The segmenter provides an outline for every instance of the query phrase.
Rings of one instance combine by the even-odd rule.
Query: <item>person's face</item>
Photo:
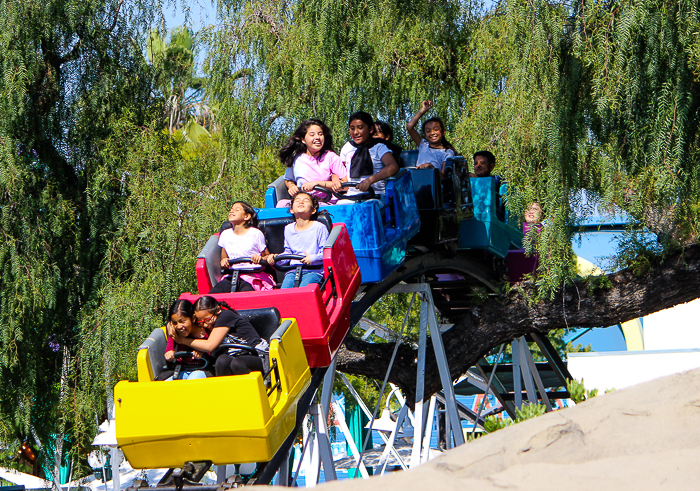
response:
[[[183,337],[187,337],[192,332],[193,326],[191,318],[184,316],[180,313],[176,313],[171,316],[171,321],[175,330],[179,336]]]
[[[308,218],[312,215],[315,210],[311,197],[305,193],[301,193],[296,196],[292,205],[292,213],[296,216],[300,216]]]
[[[211,328],[216,320],[217,315],[204,310],[199,310],[194,313],[195,318],[195,322],[197,326],[207,329]]]
[[[377,138],[388,141],[390,141],[390,139],[384,134],[379,126],[380,125],[375,125],[375,130],[374,137]]]
[[[432,121],[427,123],[424,128],[425,133],[425,137],[429,144],[441,144],[444,133],[440,124],[436,121]]]
[[[239,223],[243,223],[251,218],[250,214],[246,213],[243,207],[240,203],[235,203],[230,210],[228,215],[229,221]]]
[[[481,155],[474,158],[474,174],[478,177],[489,177],[495,165],[489,163],[487,158]]]
[[[321,127],[317,125],[311,125],[307,130],[306,134],[304,138],[304,142],[310,155],[315,155],[319,153],[323,147],[325,141],[325,137],[323,131]]]
[[[369,141],[372,136],[371,132],[371,128],[362,121],[358,119],[350,122],[349,128],[350,134],[351,139],[357,144],[363,144]]]
[[[532,203],[528,209],[525,213],[525,219],[527,223],[538,223],[541,221],[542,211],[541,206],[537,203]]]

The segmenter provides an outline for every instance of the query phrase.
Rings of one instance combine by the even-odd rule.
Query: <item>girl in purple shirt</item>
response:
[[[300,260],[292,260],[290,264],[304,264],[300,286],[305,286],[312,283],[321,283],[323,279],[323,250],[329,235],[327,228],[321,223],[317,221],[319,204],[316,197],[304,191],[297,193],[292,199],[290,211],[296,220],[286,226],[284,232],[284,242],[285,248],[283,254],[300,254],[306,256]],[[295,270],[286,272],[281,288],[290,288],[294,286]],[[277,254],[271,254],[266,257],[270,264],[274,264]]]

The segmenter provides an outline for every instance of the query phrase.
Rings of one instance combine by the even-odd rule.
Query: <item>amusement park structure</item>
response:
[[[323,206],[319,219],[330,231],[323,255],[323,283],[296,288],[255,292],[237,292],[235,274],[231,292],[211,295],[229,304],[250,321],[261,336],[270,342],[269,369],[262,373],[163,383],[154,380],[165,366],[166,329],[157,327],[140,347],[137,358],[138,382],[119,381],[113,393],[117,442],[133,468],[172,468],[161,483],[164,490],[196,482],[212,464],[218,466],[220,486],[226,487],[226,464],[256,463],[246,481],[256,484],[269,484],[277,474],[277,484],[289,485],[295,475],[289,469],[289,453],[304,426],[303,452],[315,452],[315,458],[323,464],[326,481],[336,477],[327,431],[328,411],[333,405],[333,386],[336,376],[354,393],[346,377],[335,371],[335,356],[349,330],[356,325],[366,330],[382,329],[363,318],[365,313],[386,294],[412,294],[411,306],[420,303],[420,314],[415,401],[405,401],[399,390],[389,389],[402,404],[391,431],[382,433],[386,448],[378,461],[382,473],[390,457],[405,469],[430,459],[431,420],[441,407],[444,412],[444,433],[448,447],[465,443],[461,420],[468,419],[475,428],[483,425],[485,415],[458,404],[441,335],[470,304],[470,295],[475,287],[495,291],[504,277],[516,282],[523,271],[533,271],[536,259],[522,252],[522,227],[504,206],[506,190],[494,177],[470,178],[467,163],[461,156],[448,159],[443,176],[438,169],[416,169],[416,151],[402,152],[402,169],[387,181],[383,201],[367,193],[353,196],[354,204]],[[565,387],[570,374],[546,338],[535,335],[512,340],[512,364],[505,375],[499,361],[502,350],[488,362],[485,357],[461,379],[474,390],[497,398],[502,410],[513,416],[524,400],[542,403],[551,411],[551,399],[568,397],[567,392],[546,389]],[[293,219],[285,208],[274,208],[279,200],[289,198],[281,177],[268,187],[258,227],[265,235],[270,253],[284,252],[283,229]],[[180,298],[194,300],[205,294],[222,278],[217,233],[211,237],[199,255],[196,268],[198,293],[183,293]],[[173,400],[194,404],[206,392],[210,416],[182,424],[179,412],[173,410]],[[433,349],[443,389],[436,395],[424,393],[427,349]],[[414,427],[410,458],[400,456],[394,445],[406,420]],[[368,442],[348,442],[359,474],[368,475],[362,460]],[[535,364],[527,344],[534,341],[548,362]],[[371,412],[358,397],[358,403],[370,419],[370,431],[378,416],[379,405]],[[385,337],[398,348],[403,332]],[[380,392],[384,395],[388,382],[388,372]],[[302,424],[310,418],[313,428]]]

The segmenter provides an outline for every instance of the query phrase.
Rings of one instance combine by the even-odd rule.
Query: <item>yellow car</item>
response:
[[[310,383],[310,372],[296,319],[280,319],[277,310],[273,308],[238,312],[249,319],[258,332],[270,342],[269,390],[265,385],[262,372],[255,372],[245,375],[226,376],[192,380],[154,381],[165,366],[164,352],[167,341],[164,328],[155,329],[140,347],[137,360],[138,382],[120,381],[115,387],[115,419],[117,442],[133,468],[181,467],[185,462],[211,461],[218,465],[225,464],[269,461],[294,428],[298,400]],[[271,336],[265,336],[256,323],[260,321],[260,310],[270,324],[269,313],[276,315],[278,327]]]

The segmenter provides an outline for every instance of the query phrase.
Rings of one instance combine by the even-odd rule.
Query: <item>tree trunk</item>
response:
[[[545,333],[561,328],[610,326],[653,313],[700,297],[700,245],[692,244],[651,267],[648,273],[637,277],[628,269],[607,275],[608,286],[594,287],[606,283],[602,277],[581,280],[559,291],[552,300],[531,304],[528,299],[533,291],[533,285],[526,282],[517,283],[507,294],[489,298],[484,304],[468,309],[452,328],[442,335],[453,380],[463,374],[481,358],[497,346],[529,333]],[[349,336],[339,351],[337,369],[350,374],[362,375],[381,380],[385,375],[394,345],[387,343],[376,344],[370,343]],[[415,393],[417,352],[404,344],[398,352],[389,380],[399,386],[411,401]],[[442,388],[432,349],[428,348],[425,381],[426,394],[434,393]]]

